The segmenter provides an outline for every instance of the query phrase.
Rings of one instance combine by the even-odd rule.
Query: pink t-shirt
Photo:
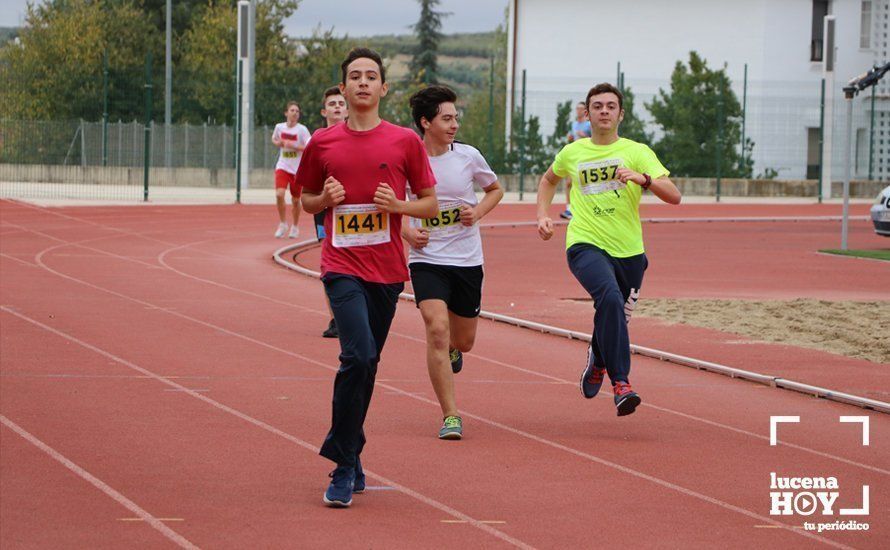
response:
[[[369,282],[390,284],[409,280],[400,233],[402,216],[378,212],[373,204],[374,194],[380,182],[388,183],[400,200],[405,200],[407,184],[413,193],[435,186],[436,181],[422,142],[412,130],[382,121],[375,129],[362,132],[349,129],[346,123],[315,132],[303,153],[297,176],[297,183],[312,193],[321,193],[326,179],[331,176],[340,181],[346,192],[345,200],[338,207],[325,209],[325,237],[322,247],[321,263],[322,275],[329,272],[353,275]]]

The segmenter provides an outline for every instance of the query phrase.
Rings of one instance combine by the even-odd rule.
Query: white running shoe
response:
[[[295,225],[292,225],[288,234],[288,238],[293,239],[293,238],[297,238],[299,235],[299,228]]]
[[[280,223],[274,235],[276,239],[277,238],[283,238],[287,232],[289,226],[285,223]]]

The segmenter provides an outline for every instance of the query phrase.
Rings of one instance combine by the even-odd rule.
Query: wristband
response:
[[[645,177],[645,182],[640,187],[644,190],[648,190],[652,183],[652,179],[650,175],[645,173],[643,173],[644,179]]]

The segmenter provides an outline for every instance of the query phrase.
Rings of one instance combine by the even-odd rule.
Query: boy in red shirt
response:
[[[316,133],[304,151],[296,181],[304,188],[303,208],[312,215],[325,209],[324,234],[321,261],[322,278],[339,331],[341,364],[334,383],[332,425],[319,454],[337,463],[323,501],[330,506],[345,507],[351,505],[353,492],[362,492],[365,484],[359,457],[365,442],[363,425],[373,391],[378,362],[396,310],[398,297],[408,276],[400,233],[402,214],[417,218],[432,218],[438,214],[434,177],[422,142],[413,131],[382,121],[379,116],[379,101],[387,92],[382,60],[376,52],[366,48],[354,48],[341,65],[342,79],[340,88],[349,105],[349,120]],[[407,202],[406,187],[409,183],[418,200]]]

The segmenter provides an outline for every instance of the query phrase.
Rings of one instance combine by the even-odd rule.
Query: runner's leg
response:
[[[429,376],[444,416],[458,415],[455,399],[454,381],[449,356],[449,314],[445,301],[436,299],[426,299],[418,305],[425,324],[427,347],[427,364]]]
[[[624,312],[624,299],[616,278],[615,269],[609,258],[603,251],[591,245],[573,245],[567,253],[570,270],[593,299],[595,308],[593,336],[613,385],[617,381],[627,382],[630,368],[630,352],[629,339]]]
[[[404,288],[404,283],[388,284],[371,283],[363,282],[368,300],[368,310],[370,327],[374,342],[376,354],[363,389],[364,393],[362,400],[363,408],[360,421],[356,452],[356,456],[361,454],[366,440],[363,427],[372,396],[379,362],[397,307],[398,297]]]
[[[361,428],[367,405],[364,401],[368,398],[368,383],[373,384],[372,372],[377,368],[378,351],[371,325],[370,301],[362,281],[355,277],[333,274],[325,277],[324,284],[336,319],[340,328],[340,366],[334,382],[332,424],[319,453],[341,466],[354,466],[361,435]]]

